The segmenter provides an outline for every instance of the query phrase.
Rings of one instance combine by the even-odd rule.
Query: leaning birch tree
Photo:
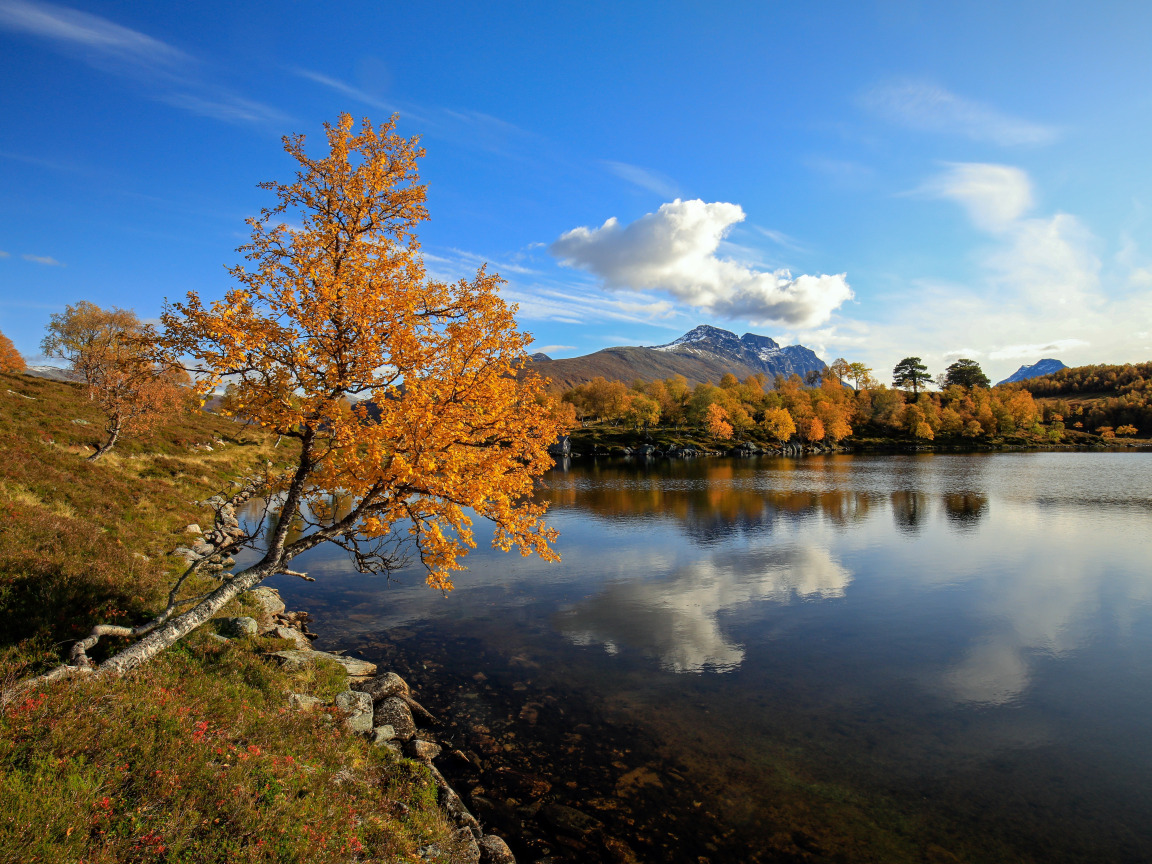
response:
[[[216,498],[216,559],[252,544],[262,552],[257,562],[239,572],[222,574],[220,585],[204,596],[184,600],[180,591],[197,562],[174,588],[164,613],[137,628],[99,627],[73,648],[71,663],[50,675],[68,675],[73,670],[124,671],[154,656],[218,613],[229,601],[273,575],[285,573],[296,556],[325,542],[342,546],[360,572],[388,573],[413,559],[422,562],[430,586],[447,591],[463,557],[474,544],[470,511],[494,523],[493,547],[554,559],[554,531],[543,523],[545,505],[533,501],[534,480],[552,464],[546,449],[559,432],[536,376],[520,376],[531,337],[517,329],[513,307],[499,297],[500,277],[481,268],[474,277],[449,284],[427,278],[413,228],[428,216],[417,170],[418,141],[394,134],[396,117],[378,127],[343,114],[334,125],[325,124],[328,153],[315,159],[307,154],[303,135],[284,137],[284,150],[299,164],[294,183],[263,182],[278,202],[250,220],[251,241],[239,248],[249,263],[229,270],[236,284],[222,299],[205,304],[195,292],[165,308],[163,342],[173,356],[182,356],[204,392],[230,383],[229,406],[237,418],[297,442],[290,464],[250,480],[229,498]],[[271,502],[276,515],[258,532],[241,530],[234,509],[253,496]],[[134,643],[95,666],[86,654],[105,635],[138,637]]]

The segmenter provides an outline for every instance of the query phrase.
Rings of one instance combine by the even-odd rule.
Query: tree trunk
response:
[[[226,582],[188,611],[173,618],[132,645],[100,664],[99,671],[121,674],[150,659],[175,643],[212,617],[232,599],[257,585],[276,570],[267,564],[262,564],[244,571]]]
[[[108,440],[86,461],[94,462],[104,455],[114,447],[122,428],[122,422],[118,414],[114,419]]]

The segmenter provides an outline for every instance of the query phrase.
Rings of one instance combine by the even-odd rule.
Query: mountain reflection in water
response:
[[[585,732],[564,725],[592,704],[644,731],[666,761],[643,766],[656,780],[620,799],[583,776],[634,776],[623,745],[612,739],[603,765],[583,763],[552,785],[549,800],[592,812],[615,836],[671,834],[686,839],[717,819],[746,860],[895,860],[1152,861],[1152,592],[1147,541],[1152,510],[1152,459],[1141,453],[1045,453],[629,462],[569,461],[547,475],[540,492],[560,533],[560,565],[495,552],[480,545],[447,598],[430,592],[415,568],[387,580],[353,574],[341,553],[317,548],[298,565],[319,579],[315,585],[276,579],[290,607],[312,611],[323,647],[359,648],[369,657],[427,672],[430,687],[442,688],[444,710],[486,711],[484,725],[502,724],[529,753],[566,753]],[[698,861],[717,836],[701,837],[691,856],[648,847],[649,860]],[[521,710],[516,700],[558,708],[551,732],[526,722],[542,709]],[[578,853],[552,849],[563,860],[599,861],[590,846]],[[501,794],[496,763],[483,780],[490,796]]]

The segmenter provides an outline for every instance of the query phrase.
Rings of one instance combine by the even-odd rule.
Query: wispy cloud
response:
[[[480,111],[418,105],[407,101],[390,101],[336,78],[313,70],[296,67],[291,70],[296,75],[363,104],[390,113],[399,113],[404,121],[415,121],[420,125],[424,134],[488,152],[534,160],[539,159],[542,139],[539,135],[500,118]]]
[[[292,118],[284,112],[265,104],[229,93],[219,93],[212,95],[206,95],[189,92],[171,92],[160,96],[161,101],[194,114],[230,123],[259,125],[283,128],[290,123]]]
[[[43,265],[50,266],[63,267],[67,265],[49,256],[38,256],[29,254],[25,254],[21,257],[27,261]]]
[[[65,7],[25,0],[3,0],[0,4],[0,26],[89,50],[92,58],[107,59],[112,58],[152,67],[156,66],[179,67],[189,62],[191,58],[168,44],[95,15]]]
[[[822,176],[832,185],[836,187],[851,190],[858,190],[869,185],[873,180],[875,173],[874,169],[867,165],[855,161],[816,156],[809,156],[803,160],[803,164],[811,170]]]
[[[6,252],[7,251],[0,250],[0,259],[6,258],[10,257],[10,253]]]
[[[548,354],[561,351],[576,350],[577,346],[565,345],[550,345],[538,346],[532,345],[533,353],[544,353]]]
[[[800,253],[806,253],[810,251],[807,247],[794,238],[780,231],[763,227],[758,225],[752,226],[758,232],[776,244],[786,249]]]
[[[1034,361],[1043,357],[1058,354],[1062,354],[1080,348],[1087,347],[1091,344],[1086,340],[1075,338],[1070,338],[1041,343],[1011,345],[989,352],[988,356],[994,360],[1030,359]]]
[[[420,122],[424,119],[407,106],[402,109],[397,103],[386,101],[362,89],[315,71],[295,66],[291,71],[300,77],[321,85],[363,104],[390,113],[403,113],[405,117]]]
[[[613,161],[605,161],[604,165],[615,175],[638,187],[655,193],[666,200],[680,197],[680,192],[674,180],[664,174],[626,163]]]
[[[913,130],[966,137],[972,140],[995,143],[1004,146],[1039,145],[1051,143],[1059,137],[1060,131],[1055,127],[1012,116],[989,105],[954,94],[937,85],[921,81],[903,81],[875,87],[864,94],[860,100],[863,107],[886,120]]]
[[[45,40],[67,55],[103,72],[131,80],[153,98],[195,114],[234,123],[283,126],[289,117],[278,110],[238,95],[205,79],[202,64],[194,57],[167,43],[99,16],[62,6],[31,0],[0,0],[0,28]]]

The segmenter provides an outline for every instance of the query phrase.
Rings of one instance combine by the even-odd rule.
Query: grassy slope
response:
[[[37,688],[0,712],[0,861],[117,861],[401,861],[419,846],[446,837],[449,827],[434,804],[435,791],[422,769],[342,731],[334,708],[306,715],[286,708],[289,690],[329,698],[346,684],[335,667],[290,675],[264,661],[260,652],[285,646],[277,640],[253,640],[225,645],[196,633],[153,663],[119,680],[82,681]],[[70,643],[96,622],[136,623],[163,607],[168,581],[181,565],[166,553],[184,538],[183,525],[209,518],[196,504],[257,465],[281,455],[264,436],[208,414],[190,415],[167,425],[149,442],[126,442],[98,464],[83,460],[100,436],[100,417],[78,386],[18,375],[0,375],[0,684],[58,663]],[[193,445],[212,442],[212,452]]]

